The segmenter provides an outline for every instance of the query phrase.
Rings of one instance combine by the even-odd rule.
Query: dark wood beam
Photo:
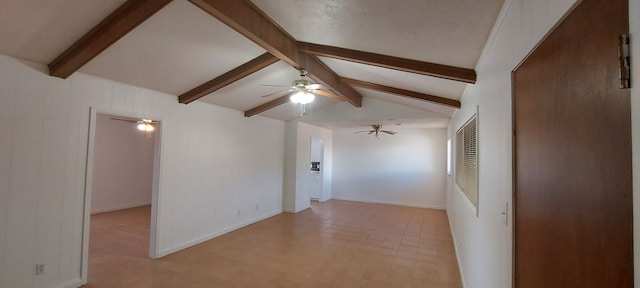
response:
[[[314,94],[329,98],[340,101],[345,101],[345,98],[336,94],[327,91],[321,90],[316,90],[314,93]]]
[[[299,42],[298,45],[300,51],[308,54],[332,58],[370,65],[402,71],[468,83],[476,83],[476,72],[472,69],[463,68],[444,65],[420,61],[355,50],[317,44],[303,42]]]
[[[179,103],[187,104],[226,86],[266,67],[280,60],[268,52],[253,59],[248,62],[229,71],[179,96]]]
[[[397,95],[420,100],[427,101],[460,109],[461,105],[460,101],[437,96],[422,93],[398,88],[377,84],[359,80],[347,78],[341,78],[340,80],[344,83],[350,85],[364,88]]]
[[[307,70],[309,77],[329,87],[339,94],[343,96],[352,104],[357,107],[361,107],[361,100],[362,96],[354,89],[350,89],[345,85],[341,85],[338,78],[335,73],[325,66],[316,64],[317,60],[310,58],[309,55],[299,52],[297,41],[269,18],[265,14],[249,1],[236,0],[232,1],[228,0],[189,0],[189,1],[257,44],[281,60],[287,63],[297,69],[303,69]]]
[[[344,99],[352,104],[354,107],[362,107],[362,96],[354,89],[348,85],[346,85],[340,81],[340,77],[316,57],[311,55],[301,55],[301,61],[306,69],[310,69],[316,73],[307,75],[315,81],[320,83],[330,88],[346,98]]]
[[[55,77],[66,78],[72,74],[107,48],[172,1],[170,0],[128,0],[106,18],[93,28],[70,47],[52,61],[49,65],[50,75]]]
[[[290,100],[290,95],[286,95],[284,96],[283,96],[263,104],[256,107],[250,109],[244,112],[245,117],[250,117],[260,113],[276,107],[291,101]]]

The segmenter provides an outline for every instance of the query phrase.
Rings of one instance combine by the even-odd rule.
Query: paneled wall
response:
[[[333,198],[339,199],[441,209],[445,209],[446,173],[446,128],[435,129],[419,128],[403,129],[398,126],[390,126],[382,128],[397,131],[397,135],[380,134],[379,139],[365,133],[353,134],[359,129],[334,129],[334,157]]]
[[[511,72],[558,21],[573,4],[575,0],[542,1],[536,0],[506,0],[499,17],[476,68],[478,79],[476,84],[468,85],[461,100],[463,106],[454,116],[449,132],[449,137],[454,138],[455,131],[460,128],[479,108],[479,212],[475,209],[451,180],[448,183],[447,208],[463,277],[466,288],[506,288],[512,286],[512,228],[511,224],[512,174],[512,127]],[[507,216],[500,214],[506,210]]]
[[[241,112],[198,102],[187,105],[178,104],[175,96],[126,85],[78,73],[66,80],[48,77],[43,67],[0,55],[0,172],[0,288],[41,287],[78,287],[80,279],[85,174],[89,131],[90,107],[96,107],[103,112],[162,120],[162,130],[158,208],[157,246],[159,255],[164,255],[282,211],[282,198],[284,122],[260,117],[244,118]],[[46,274],[34,276],[35,263],[44,263]]]

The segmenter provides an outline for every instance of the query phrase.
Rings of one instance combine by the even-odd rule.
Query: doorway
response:
[[[85,190],[85,210],[82,261],[82,280],[85,285],[89,279],[109,279],[108,271],[117,267],[105,267],[99,263],[108,263],[110,257],[145,260],[155,258],[157,199],[158,190],[161,130],[160,122],[131,116],[106,112],[99,112],[92,108],[91,115],[89,144]]]
[[[514,282],[516,288],[553,287],[633,287],[633,258],[630,91],[619,88],[618,53],[619,36],[628,32],[628,0],[584,0],[562,21],[513,73],[514,133]]]
[[[323,168],[324,160],[323,162],[324,154],[324,141],[321,139],[313,138],[311,139],[310,160],[311,160],[310,167],[310,178],[309,187],[310,191],[309,193],[311,201],[322,201],[324,197],[323,196],[323,176],[324,166]]]

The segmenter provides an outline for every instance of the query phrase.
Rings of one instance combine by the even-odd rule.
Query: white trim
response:
[[[277,215],[282,214],[283,210],[277,210],[255,218],[248,220],[237,225],[213,232],[198,238],[188,241],[182,243],[166,249],[160,250],[156,256],[159,258],[179,251],[190,247],[210,240],[233,231],[255,223],[269,218]]]
[[[442,210],[446,210],[446,203],[442,205],[419,204],[405,202],[385,201],[367,199],[363,199],[343,197],[333,197],[332,200],[341,200],[346,201],[359,202],[377,204],[382,204],[400,206],[420,208],[433,209]]]
[[[82,286],[83,284],[81,279],[79,278],[75,278],[75,279],[62,283],[52,287],[53,288],[77,288]]]

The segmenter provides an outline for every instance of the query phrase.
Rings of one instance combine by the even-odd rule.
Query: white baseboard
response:
[[[283,212],[288,213],[290,213],[295,214],[310,208],[310,206],[300,209],[296,210],[291,210],[287,209],[283,210]]]
[[[157,258],[163,257],[170,254],[204,242],[233,231],[249,225],[266,219],[280,214],[284,211],[280,210],[277,210],[249,220],[245,221],[233,226],[220,230],[214,232],[192,240],[188,241],[182,243],[166,249],[161,249],[158,253]]]
[[[151,205],[151,201],[144,201],[146,202],[136,203],[130,203],[107,208],[99,208],[94,210],[94,209],[91,210],[91,214],[95,214],[109,212],[127,209],[142,206]]]
[[[77,288],[82,286],[83,285],[81,279],[77,278],[78,279],[74,279],[51,287],[52,288]]]
[[[447,216],[453,241],[455,254],[456,254],[456,258],[459,269],[461,279],[462,287],[463,288],[467,287],[465,280],[463,268],[461,264],[460,254],[459,253],[458,249],[459,249],[453,227],[452,228],[453,223],[451,218],[450,217],[448,212],[447,211]]]
[[[366,199],[362,199],[342,197],[335,197],[335,196],[331,199],[359,202],[378,204],[394,205],[399,206],[403,206],[421,208],[433,209],[442,210],[446,210],[445,206],[434,205],[424,204],[409,203],[389,201],[383,201]]]

